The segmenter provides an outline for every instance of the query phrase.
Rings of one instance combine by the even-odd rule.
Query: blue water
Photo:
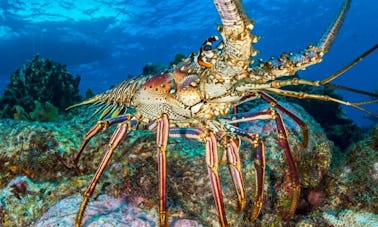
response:
[[[38,53],[44,58],[51,58],[56,61],[67,65],[70,72],[82,76],[81,88],[83,92],[90,87],[96,92],[100,92],[132,75],[139,74],[146,63],[155,63],[168,64],[174,57],[176,53],[188,54],[196,51],[206,38],[217,33],[215,26],[220,20],[212,1],[206,0],[152,0],[148,1],[94,0],[62,0],[58,1],[42,0],[30,0],[6,1],[2,0],[0,6],[0,92],[8,84],[10,73],[21,67],[24,62]],[[298,51],[305,48],[310,43],[316,44],[341,5],[343,0],[263,0],[257,1],[245,0],[244,4],[249,16],[257,22],[253,33],[263,37],[256,47],[261,53],[257,56],[266,59],[272,56],[278,56],[281,52]],[[354,0],[352,4],[343,27],[330,51],[321,64],[313,66],[300,74],[304,79],[321,79],[336,71],[378,42],[378,25],[376,18],[378,11],[378,2],[373,0]],[[338,79],[336,83],[368,91],[378,90],[378,51]],[[362,125],[372,123],[362,118],[365,114],[351,108],[346,108],[348,115]],[[341,92],[347,101],[359,101],[370,98]],[[378,112],[378,104],[367,107],[374,112]]]

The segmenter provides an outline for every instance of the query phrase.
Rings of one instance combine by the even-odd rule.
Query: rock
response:
[[[47,123],[4,120],[0,122],[0,140],[8,142],[1,145],[0,163],[5,163],[0,166],[1,177],[0,188],[0,216],[4,226],[8,226],[13,222],[20,227],[33,223],[40,224],[54,223],[54,216],[66,217],[71,221],[79,207],[80,194],[85,191],[101,159],[114,127],[110,127],[106,132],[100,134],[90,142],[84,151],[79,163],[80,175],[72,169],[66,168],[61,161],[66,161],[75,154],[87,130],[95,123],[76,117],[70,121],[55,123]],[[126,222],[134,218],[139,223],[154,223],[157,209],[157,168],[155,135],[147,131],[136,131],[127,136],[114,154],[111,162],[98,184],[90,203],[93,208],[86,219],[90,223],[95,223],[99,220],[108,221],[118,220]],[[172,224],[179,225],[183,223],[194,226],[203,225],[217,225],[218,221],[207,173],[203,143],[181,139],[170,139],[168,149],[167,189],[168,193],[169,216]],[[285,190],[288,180],[286,176],[288,168],[282,148],[278,145],[274,122],[259,120],[243,126],[255,133],[259,133],[266,146],[267,172],[265,186],[265,196],[262,213],[256,223],[265,224],[283,223],[279,213],[287,212],[290,205],[290,194]],[[328,170],[332,146],[317,123],[297,105],[283,104],[306,122],[309,127],[310,137],[308,148],[304,149],[301,129],[284,114],[283,117],[288,129],[290,146],[296,159],[301,183],[307,189],[316,188]],[[253,200],[255,176],[253,164],[254,151],[249,144],[243,142],[241,151],[242,167],[245,178],[248,203],[247,209],[240,213],[236,213],[236,196],[226,163],[220,165],[219,171],[227,216],[230,223],[235,226],[244,225],[250,213]],[[14,185],[14,180],[19,180],[20,175],[29,176],[23,182]],[[255,112],[268,107],[266,104],[250,109]],[[126,211],[127,220],[120,216]],[[31,213],[20,211],[32,209]],[[106,205],[114,202],[114,206]],[[65,207],[65,211],[58,207]],[[102,209],[109,210],[104,213]]]
[[[351,145],[343,155],[338,155],[339,163],[330,172],[324,186],[328,205],[342,209],[356,209],[377,213],[378,209],[378,176],[377,172],[378,156],[378,125],[376,125],[366,136],[363,140]]]
[[[101,195],[96,200],[89,202],[83,221],[83,225],[89,227],[106,226],[151,227],[157,226],[156,219],[157,221],[157,216],[156,212],[152,212],[144,211],[126,202],[124,197],[113,198],[106,195]],[[70,226],[74,226],[77,211],[82,199],[81,197],[70,197],[60,201],[48,210],[33,226],[38,227]],[[201,227],[195,220],[182,219],[171,220],[171,226],[176,227]]]
[[[95,200],[89,203],[83,222],[84,226],[92,227],[103,226],[134,226],[149,227],[156,226],[155,217],[151,214],[147,213],[136,207],[126,203],[122,197],[114,198],[105,195],[101,195]],[[82,198],[80,197],[70,197],[60,201],[48,210],[34,225],[36,227],[42,227],[50,226],[48,227],[61,226],[74,226],[76,214]]]
[[[373,213],[356,211],[350,210],[343,210],[337,213],[323,213],[323,217],[329,225],[329,226],[342,227],[346,226],[361,227],[376,227],[378,224],[378,215]]]

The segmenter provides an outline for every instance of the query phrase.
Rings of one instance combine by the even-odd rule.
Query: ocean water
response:
[[[60,63],[67,65],[70,72],[81,76],[81,89],[83,93],[88,87],[96,92],[101,92],[125,79],[130,75],[139,74],[146,63],[167,64],[172,61],[176,53],[190,54],[197,51],[204,40],[212,35],[217,35],[216,25],[220,20],[212,1],[198,0],[187,1],[179,0],[122,1],[118,0],[65,0],[59,1],[37,0],[20,0],[16,1],[0,1],[0,93],[9,82],[10,73],[21,67],[24,62],[38,53],[44,58],[50,58]],[[256,57],[266,59],[272,56],[279,56],[282,52],[299,51],[311,44],[315,45],[336,14],[343,0],[330,1],[326,0],[266,0],[256,1],[247,0],[243,2],[248,15],[256,22],[253,33],[263,37],[255,46],[261,53]],[[371,0],[354,0],[341,30],[330,51],[325,57],[323,62],[300,73],[301,77],[308,79],[322,79],[341,68],[378,42],[378,24],[375,19],[378,12],[378,2]],[[344,75],[336,80],[335,83],[371,92],[378,87],[378,52],[376,51]],[[364,118],[365,114],[352,108],[346,108],[348,115],[362,125],[372,124]],[[369,97],[342,92],[345,100],[352,101],[369,100]],[[367,106],[370,111],[378,112],[378,104]]]
[[[133,75],[140,74],[144,65],[148,63],[168,65],[178,52],[187,55],[198,50],[204,40],[213,35],[219,35],[215,25],[221,22],[212,1],[198,0],[150,0],[74,0],[0,0],[0,95],[9,82],[10,74],[36,55],[67,65],[72,74],[81,76],[80,87],[82,94],[90,87],[96,93],[102,92]],[[79,174],[69,166],[92,122],[85,117],[77,116],[70,121],[44,122],[12,120],[1,120],[0,125],[0,226],[46,226],[48,222],[55,226],[72,225],[84,192],[97,168],[114,128],[108,130],[91,141],[83,152],[79,165],[83,173]],[[378,154],[374,142],[378,135],[377,125],[362,138],[357,146],[350,146],[347,152],[341,146],[335,147],[319,124],[297,106],[283,101],[283,106],[306,122],[309,128],[309,143],[305,149],[305,135],[296,122],[284,119],[289,133],[288,139],[302,187],[300,202],[295,219],[283,224],[331,226],[347,226],[353,223],[357,226],[378,226],[376,181],[378,177]],[[157,207],[156,136],[138,129],[125,139],[114,154],[112,161],[101,178],[86,212],[96,223],[123,223],[130,220],[135,227],[135,221],[155,223]],[[244,0],[247,14],[256,22],[253,33],[263,37],[254,47],[261,52],[256,58],[268,59],[272,56],[278,56],[283,52],[296,52],[304,49],[310,44],[316,44],[335,16],[344,0]],[[168,149],[168,200],[170,217],[185,217],[181,221],[187,222],[191,221],[207,223],[217,219],[207,175],[208,167],[205,162],[204,144],[181,140],[171,140]],[[378,43],[378,2],[371,0],[353,0],[344,24],[330,51],[324,58],[323,62],[299,73],[302,78],[314,80],[326,78]],[[276,123],[259,121],[248,126],[249,131],[258,132],[266,148],[266,171],[263,210],[258,223],[264,226],[279,223],[278,215],[283,214],[290,209],[288,189],[296,175],[284,163],[289,149],[276,141]],[[334,81],[338,84],[370,92],[378,92],[378,50]],[[233,205],[237,197],[228,196],[235,192],[226,165],[221,164],[219,169],[228,218],[233,223],[251,224],[244,222],[243,215],[249,215],[253,195],[248,193],[248,209],[242,214],[236,213]],[[248,144],[242,144],[240,151],[247,192],[252,192],[256,178],[253,162],[257,152]],[[346,129],[342,131],[337,126],[327,131],[346,146],[358,137]],[[365,113],[345,106],[346,113],[360,125],[364,126],[374,124],[365,118]],[[353,102],[371,99],[365,96],[341,91],[345,100]],[[257,112],[267,108],[267,104],[253,107],[252,111]],[[365,108],[378,114],[378,103]],[[143,212],[136,211],[134,205],[143,208]]]

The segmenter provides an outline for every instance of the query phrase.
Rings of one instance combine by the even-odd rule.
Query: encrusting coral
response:
[[[30,61],[25,63],[22,67],[11,74],[10,81],[0,99],[0,117],[5,118],[10,118],[26,120],[49,121],[56,120],[57,111],[62,111],[67,107],[82,100],[78,88],[80,81],[80,76],[73,77],[67,70],[66,66],[55,62],[49,59],[42,59],[37,55]]]
[[[325,193],[330,195],[328,202],[335,203],[332,205],[342,208],[357,209],[377,213],[378,209],[378,129],[378,124],[367,134],[366,138],[350,146],[343,156],[339,156],[340,160],[337,166],[330,172],[330,176],[327,181],[325,187],[327,189]]]

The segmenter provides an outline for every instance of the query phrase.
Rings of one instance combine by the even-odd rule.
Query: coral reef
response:
[[[10,180],[19,175],[26,175],[32,179],[41,181],[46,180],[52,180],[56,179],[56,175],[70,175],[70,171],[64,169],[57,159],[57,155],[62,155],[74,149],[81,141],[81,135],[84,134],[83,125],[79,123],[72,122],[72,125],[65,122],[53,123],[33,123],[26,121],[19,121],[7,119],[3,119],[0,123],[0,131],[2,132],[0,138],[0,151],[0,173],[0,187],[4,187]]]
[[[166,66],[161,64],[155,64],[149,63],[145,65],[144,66],[142,70],[142,74],[145,75],[154,75],[162,72],[166,70]]]
[[[176,65],[185,59],[187,57],[183,54],[179,53],[178,52],[175,56],[174,60],[169,63],[170,66]]]
[[[366,138],[350,146],[345,155],[343,156],[339,156],[340,160],[338,165],[329,173],[329,177],[325,184],[325,195],[329,198],[328,203],[332,203],[332,206],[343,208],[356,209],[377,213],[378,209],[378,138],[378,124],[369,133]]]
[[[57,110],[62,111],[67,107],[81,100],[78,87],[80,80],[79,76],[74,77],[67,71],[66,66],[55,62],[49,59],[42,59],[37,55],[29,62],[25,63],[22,67],[11,74],[10,82],[5,89],[4,93],[0,98],[0,117],[7,118],[48,121],[55,120]]]
[[[86,189],[100,161],[113,127],[93,139],[85,150],[79,163],[81,175],[62,164],[77,151],[86,130],[95,122],[89,122],[84,118],[76,117],[69,121],[56,123],[44,123],[9,120],[0,120],[0,140],[7,142],[0,144],[0,174],[0,226],[22,226],[53,221],[53,217],[72,218],[78,207],[71,205],[66,213],[55,209],[47,210],[55,205],[59,207],[76,198]],[[157,168],[155,135],[147,131],[135,131],[126,138],[113,157],[110,165],[100,181],[89,206],[102,207],[109,201],[122,199],[123,203],[122,208],[109,211],[105,216],[117,217],[126,209],[141,209],[132,214],[136,219],[150,215],[156,218],[157,202]],[[170,139],[168,150],[168,198],[170,219],[171,223],[190,223],[207,225],[217,225],[217,218],[207,174],[204,156],[204,145],[198,142],[181,139]],[[289,140],[298,164],[298,170],[304,190],[302,201],[311,196],[309,192],[314,191],[323,180],[329,166],[332,144],[326,138],[323,131],[315,121],[297,105],[282,104],[301,117],[310,127],[310,142],[308,148],[304,149],[302,144],[303,140],[300,127],[289,119],[285,119],[289,133]],[[267,173],[264,205],[262,215],[256,223],[261,224],[283,223],[279,214],[287,211],[290,204],[290,196],[286,190],[288,181],[286,176],[288,168],[282,150],[277,144],[275,126],[272,121],[257,121],[250,125],[243,125],[253,132],[260,133],[266,145]],[[227,165],[223,163],[219,170],[228,218],[233,225],[242,225],[249,214],[253,197],[255,177],[253,165],[253,151],[248,144],[242,144],[241,156],[243,161],[242,165],[245,176],[247,194],[249,199],[248,209],[242,213],[236,213],[236,199]],[[109,220],[96,208],[97,214],[95,220]],[[269,107],[263,104],[250,111],[258,111]],[[112,221],[125,220],[112,218]],[[303,218],[299,215],[299,221]]]
[[[88,226],[101,226],[105,225],[116,226],[156,226],[155,220],[156,216],[143,212],[138,208],[130,204],[125,203],[125,199],[123,197],[113,198],[105,195],[101,195],[92,203],[88,207],[85,218],[83,221],[83,225]],[[77,209],[81,201],[81,197],[73,197],[62,200],[47,211],[37,222],[34,226],[56,226],[60,225],[65,226],[74,226],[74,222]]]
[[[378,152],[378,124],[365,136],[364,139],[350,146],[347,151],[336,153],[333,157],[331,168],[324,178],[316,188],[307,193],[308,196],[305,202],[317,204],[315,209],[310,212],[303,220],[298,221],[298,225],[313,224],[317,226],[369,226],[373,227],[378,225],[378,216],[377,212],[378,196]],[[310,198],[311,192],[314,198]]]
[[[154,75],[163,72],[167,70],[167,66],[163,64],[157,64],[147,63],[149,64],[145,64],[142,70],[142,74],[145,75]],[[186,58],[186,56],[180,53],[177,53],[175,56],[174,60],[169,63],[169,66],[177,65],[179,63],[184,59]]]
[[[325,213],[323,214],[323,218],[328,222],[330,226],[341,227],[347,226],[360,227],[373,227],[377,226],[378,222],[378,215],[376,214],[365,212],[361,212],[349,210],[344,210],[336,214],[334,213]]]

